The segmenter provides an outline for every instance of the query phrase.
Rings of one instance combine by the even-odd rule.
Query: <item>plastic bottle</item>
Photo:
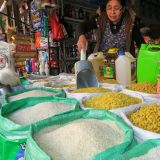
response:
[[[44,61],[40,61],[40,64],[39,69],[40,75],[45,75],[45,62]]]
[[[49,76],[49,67],[47,62],[45,62],[45,72],[46,76]]]
[[[99,81],[103,75],[103,70],[105,55],[104,57],[103,52],[98,52],[96,53],[92,53],[88,58],[88,59],[92,64],[96,75]]]
[[[36,71],[35,61],[34,58],[31,58],[31,63],[32,73],[35,73]]]
[[[79,13],[79,19],[84,19],[84,12],[82,8],[79,8],[78,15]]]
[[[26,71],[29,75],[32,71],[30,60],[29,58],[26,58],[25,65]]]
[[[117,58],[117,53],[118,49],[116,48],[113,48],[109,49],[107,53],[105,55],[105,60],[103,68],[103,73],[104,79],[115,79],[116,75],[115,74],[115,61]]]
[[[135,80],[135,74],[134,76],[136,69],[136,60],[133,58],[129,56],[125,55],[125,52],[121,51],[118,52],[118,57],[115,62],[116,74],[116,78],[117,82],[121,84],[126,86],[127,85],[131,84],[132,81]]]

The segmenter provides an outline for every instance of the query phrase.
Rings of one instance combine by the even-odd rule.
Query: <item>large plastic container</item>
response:
[[[140,82],[150,82],[154,84],[158,83],[157,82],[157,77],[159,73],[160,75],[160,45],[144,44],[142,44],[140,49],[138,58],[137,67],[137,81]]]
[[[92,64],[96,75],[98,80],[100,80],[100,76],[101,77],[103,73],[103,68],[104,62],[105,56],[104,58],[103,52],[99,52],[95,53],[92,53],[88,58],[88,59]]]
[[[125,52],[121,51],[118,52],[118,57],[115,62],[116,74],[116,78],[117,82],[121,84],[127,86],[125,85],[130,85],[132,82],[136,80],[136,59],[131,56],[127,53],[125,55]]]

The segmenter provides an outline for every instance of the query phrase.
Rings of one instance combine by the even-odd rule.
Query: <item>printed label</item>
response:
[[[24,143],[25,144],[21,144],[20,147],[19,151],[17,152],[15,160],[25,160],[24,156],[25,158],[25,152],[26,144]]]
[[[104,77],[107,78],[114,78],[114,70],[113,66],[104,66]]]
[[[7,60],[7,56],[3,54],[0,53],[0,69],[2,69],[6,67]]]

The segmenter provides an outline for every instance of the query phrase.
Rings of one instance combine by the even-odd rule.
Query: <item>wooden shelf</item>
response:
[[[65,59],[67,60],[65,61],[79,61],[81,59],[79,58],[73,57],[69,57]]]
[[[64,16],[64,20],[65,20],[75,23],[81,23],[85,20],[81,19],[78,19]]]
[[[82,0],[81,1],[77,0],[72,1],[74,0],[68,0],[66,1],[64,0],[64,3],[67,4],[71,4],[78,7],[82,7],[84,9],[92,12],[96,10],[98,7],[98,5],[92,4],[88,2],[85,0],[82,1]]]

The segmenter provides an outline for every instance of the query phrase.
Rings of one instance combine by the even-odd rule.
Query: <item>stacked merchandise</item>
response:
[[[21,70],[23,74],[27,74],[25,73],[27,72],[25,67],[26,65],[26,59],[29,59],[31,62],[31,59],[37,61],[37,55],[36,50],[32,42],[33,42],[32,38],[31,36],[21,35],[17,35],[15,36],[16,42],[15,40],[16,46],[16,53],[14,54],[15,62],[15,69],[16,71]]]

